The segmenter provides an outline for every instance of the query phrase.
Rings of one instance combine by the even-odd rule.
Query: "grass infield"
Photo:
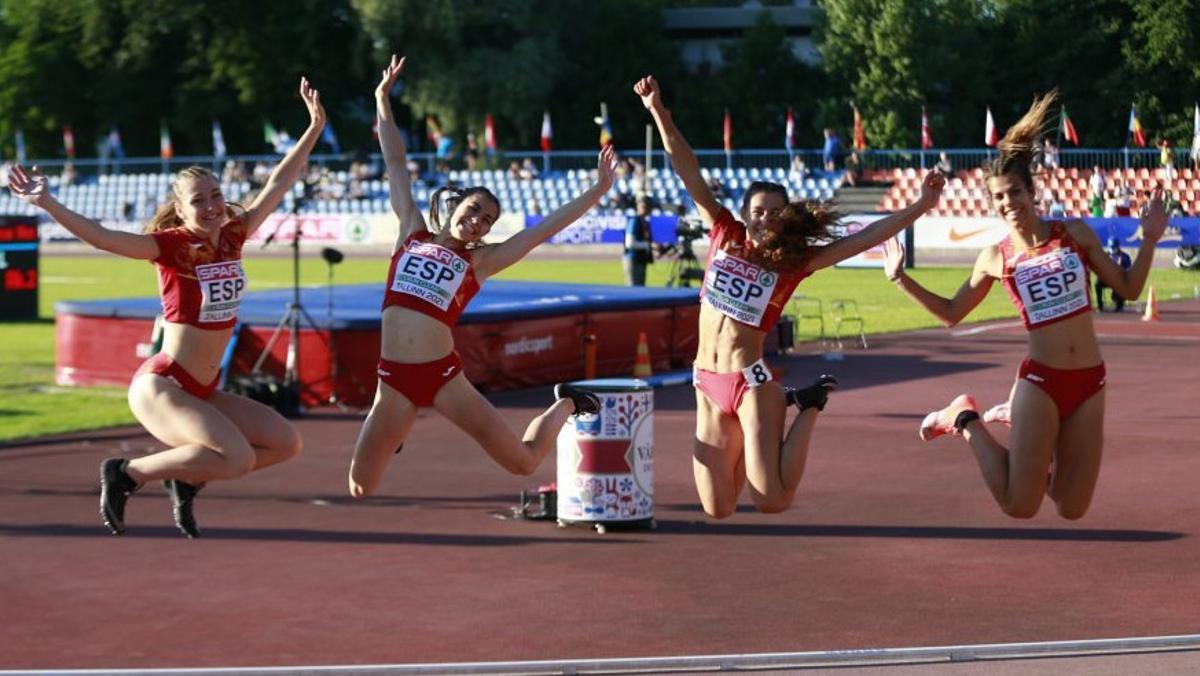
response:
[[[0,442],[65,432],[133,423],[122,388],[64,388],[54,385],[54,343],[53,306],[57,301],[147,296],[157,295],[157,278],[152,265],[108,256],[54,256],[41,258],[40,319],[35,322],[2,322],[0,331]],[[846,298],[856,300],[868,334],[897,332],[936,326],[937,321],[887,282],[879,269],[832,269],[821,271],[801,284],[798,293],[823,300],[827,313],[831,300]],[[497,277],[512,280],[585,282],[601,284],[623,284],[623,275],[619,260],[550,260],[533,258],[522,261]],[[252,255],[243,261],[253,289],[284,288],[291,284],[291,259],[284,257],[256,258]],[[375,256],[350,256],[334,270],[336,284],[383,283],[389,261],[383,253]],[[1192,296],[1200,280],[1200,274],[1156,267],[1150,277],[1160,301]],[[966,267],[931,267],[914,270],[911,276],[941,295],[951,295],[969,273]],[[968,323],[1016,316],[1003,291],[996,285],[985,302],[968,317]],[[315,255],[306,254],[301,264],[302,285],[325,285],[327,268]],[[669,266],[657,262],[649,267],[647,284],[664,285]]]

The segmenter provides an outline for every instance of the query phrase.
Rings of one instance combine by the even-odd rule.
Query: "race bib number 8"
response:
[[[1056,249],[1037,257],[1019,262],[1014,269],[1014,278],[1030,324],[1034,325],[1067,315],[1089,305],[1086,270],[1078,254],[1072,249]]]
[[[435,306],[441,310],[446,310],[462,284],[470,264],[465,259],[446,248],[431,244],[418,243],[409,247],[397,263],[390,288],[394,292],[415,296]]]
[[[228,321],[235,318],[247,285],[247,280],[240,261],[223,262],[196,266],[195,273],[200,286],[202,299],[198,321],[202,323],[211,323]]]
[[[760,326],[779,278],[777,274],[728,254],[720,250],[711,261],[705,277],[704,300],[715,309],[735,320],[756,327]]]
[[[753,389],[773,380],[774,376],[771,370],[764,360],[761,357],[759,360],[747,367],[740,370],[748,386]]]

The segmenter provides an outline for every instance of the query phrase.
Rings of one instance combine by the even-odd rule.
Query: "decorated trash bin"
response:
[[[576,382],[572,385],[594,392],[600,401],[600,414],[573,415],[561,430],[557,440],[557,519],[560,525],[578,523],[593,524],[602,532],[606,524],[653,526],[654,498],[653,389],[646,381],[635,379],[597,379]]]

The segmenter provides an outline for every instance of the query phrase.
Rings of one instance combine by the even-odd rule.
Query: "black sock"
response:
[[[954,422],[954,428],[961,433],[965,426],[972,421],[981,419],[979,415],[976,411],[966,410],[959,413]]]

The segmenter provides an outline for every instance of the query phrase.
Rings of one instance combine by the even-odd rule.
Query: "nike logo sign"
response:
[[[380,369],[381,370],[377,370],[377,374],[381,376],[391,376],[390,372]]]
[[[1033,382],[1045,382],[1045,379],[1035,374],[1030,373],[1025,375],[1025,378]]]
[[[949,233],[949,239],[954,242],[965,240],[981,233],[985,232],[990,228],[981,228],[968,231],[964,233],[959,232],[956,227],[952,226]]]
[[[442,373],[442,377],[445,378],[449,376],[456,370],[456,366],[450,366],[446,371]]]

